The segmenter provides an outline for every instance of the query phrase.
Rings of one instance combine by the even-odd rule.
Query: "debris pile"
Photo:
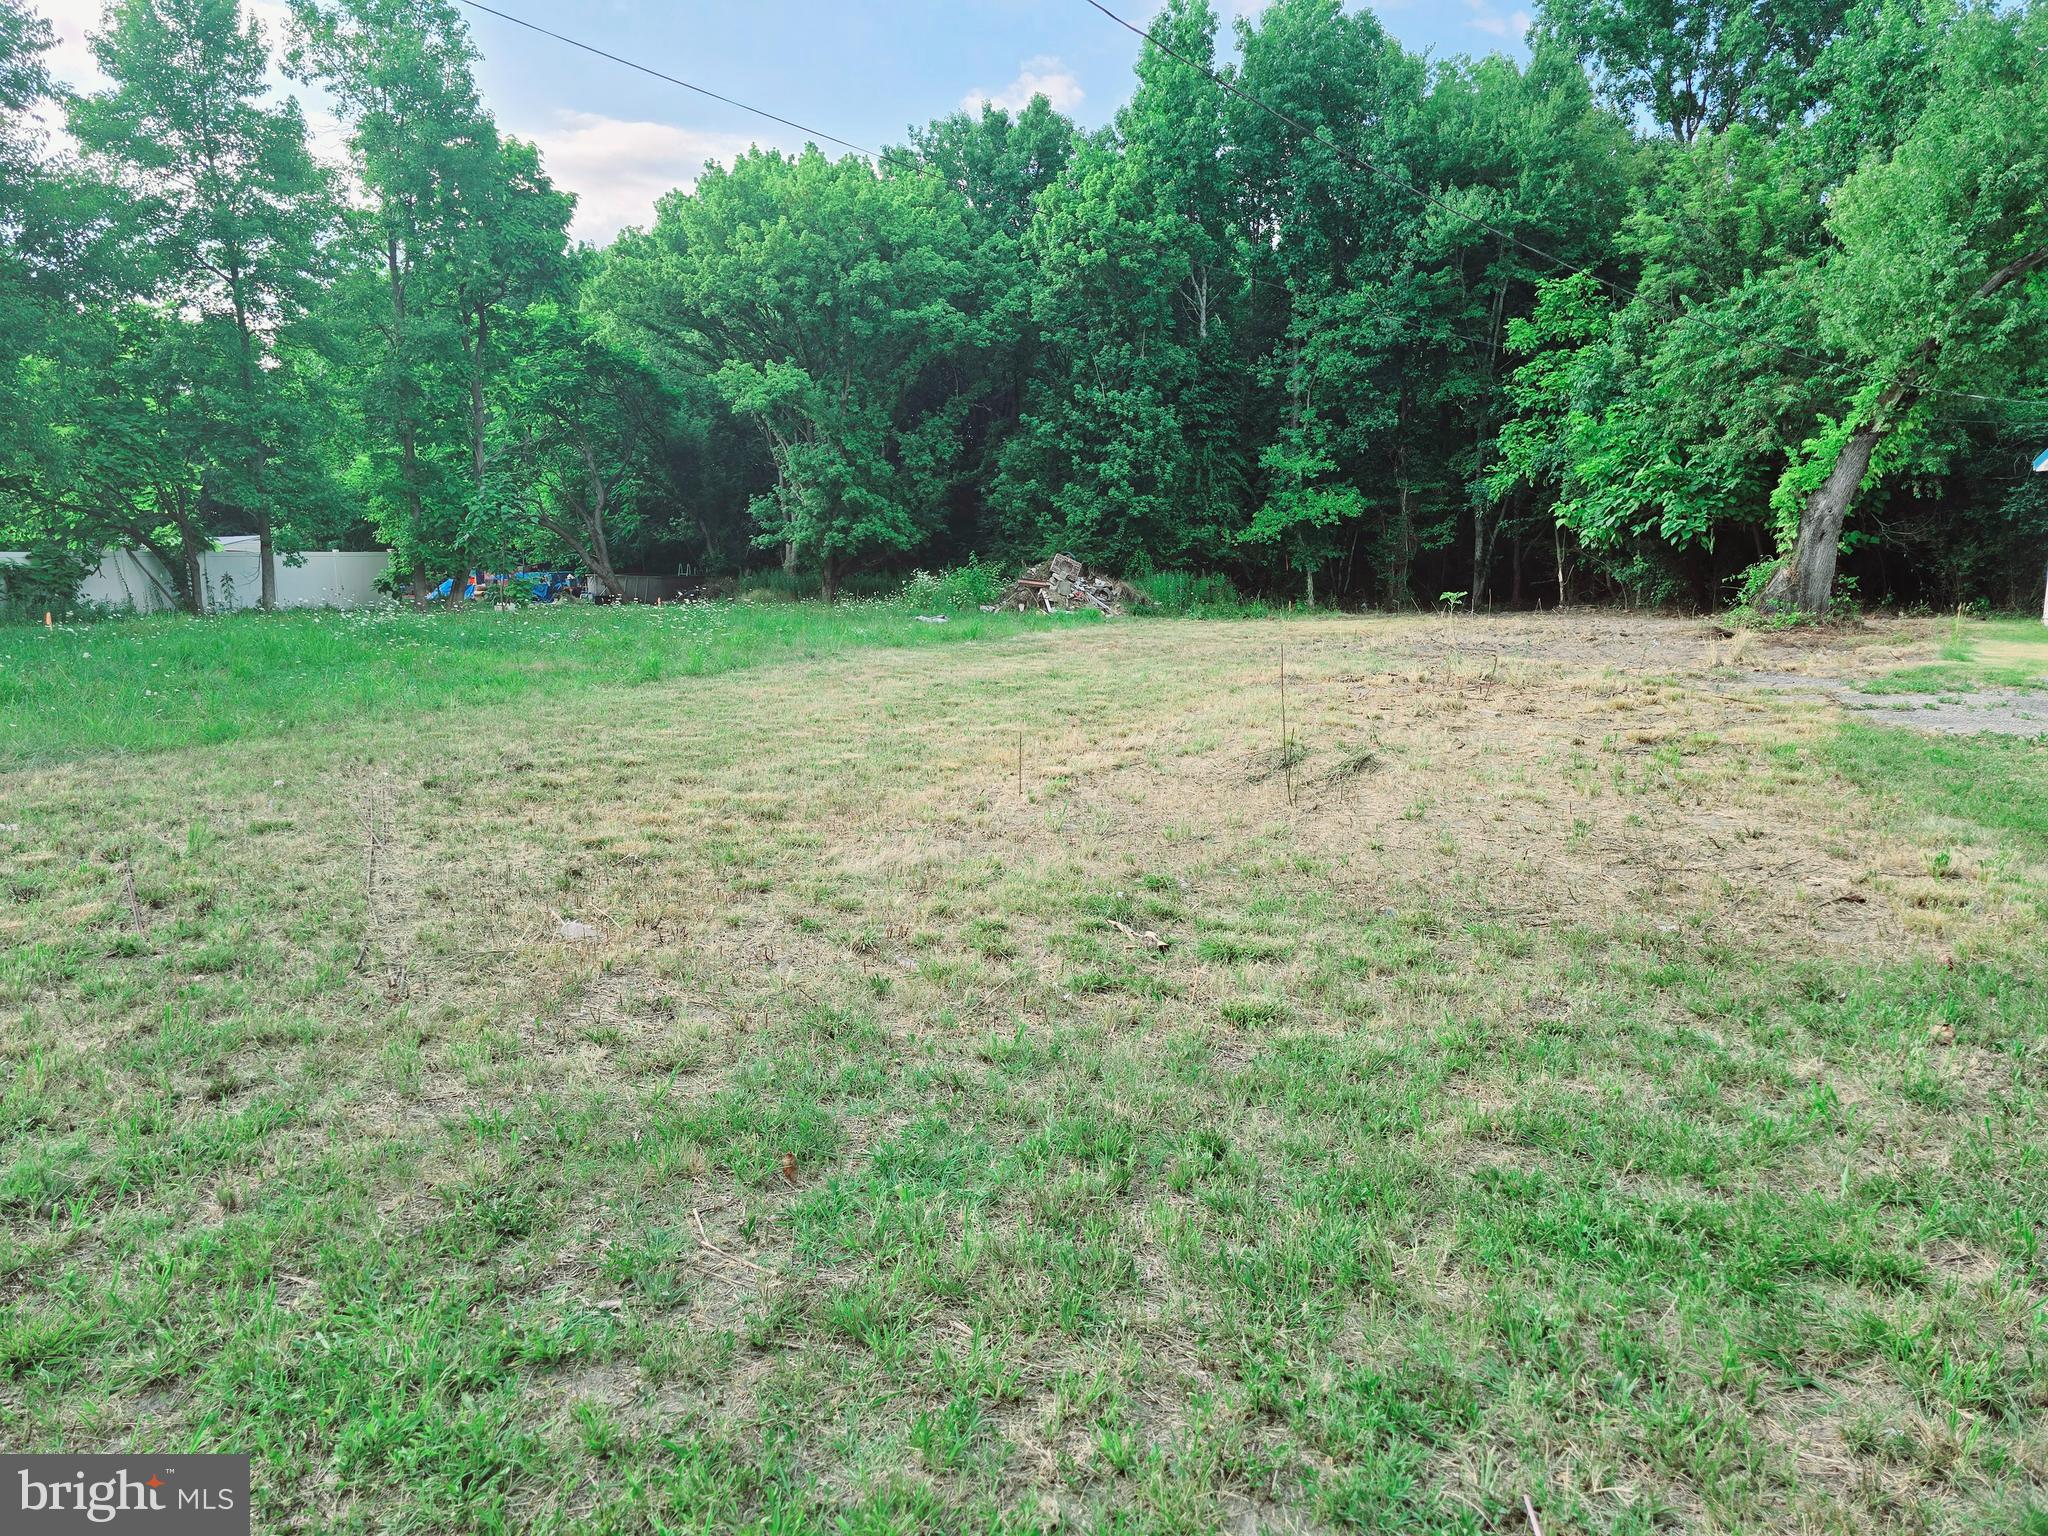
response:
[[[1146,599],[1131,585],[1118,579],[1086,570],[1077,559],[1062,553],[1027,570],[992,606],[990,611],[1042,612],[1053,613],[1094,609],[1106,615],[1121,615]]]

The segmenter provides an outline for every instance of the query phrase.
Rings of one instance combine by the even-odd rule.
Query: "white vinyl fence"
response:
[[[373,585],[390,561],[386,552],[311,551],[288,558],[281,554],[274,557],[278,606],[350,608],[380,605],[388,601]],[[175,582],[157,559],[145,550],[107,549],[98,567],[86,576],[77,593],[78,600],[144,613],[176,608]],[[229,536],[200,558],[207,610],[217,612],[256,608],[261,596],[260,559],[256,536]],[[24,554],[0,552],[0,565],[22,562]]]

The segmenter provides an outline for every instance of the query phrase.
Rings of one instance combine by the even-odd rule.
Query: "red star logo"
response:
[[[152,1488],[157,1488],[163,1486],[160,1478],[153,1474],[146,1485]]]

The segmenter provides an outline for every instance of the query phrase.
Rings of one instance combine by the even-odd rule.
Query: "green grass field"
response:
[[[1645,617],[921,624],[880,606],[120,624],[0,640],[0,1441],[13,1449],[230,1449],[255,1455],[258,1531],[1337,1531],[1600,1532],[2048,1532],[2048,746],[1847,725],[1827,705],[1730,689],[1706,628]],[[1946,630],[1923,624],[1843,663],[1867,677],[1939,659]]]
[[[858,649],[940,645],[1046,625],[1098,623],[1089,615],[1051,619],[954,611],[944,624],[922,624],[902,605],[879,601],[844,605],[692,603],[630,613],[578,605],[535,606],[508,615],[484,609],[253,613],[202,621],[179,616],[44,628],[0,626],[0,764],[47,762],[91,752],[132,752],[233,741],[251,733],[266,736],[353,719],[425,718],[462,707],[493,729],[516,726],[502,711],[592,688],[637,686]]]
[[[2034,619],[2001,618],[1982,623],[1950,623],[1939,648],[1939,659],[1896,669],[1866,682],[1863,690],[1875,694],[1915,693],[1966,694],[1986,688],[2048,689],[2048,629]]]

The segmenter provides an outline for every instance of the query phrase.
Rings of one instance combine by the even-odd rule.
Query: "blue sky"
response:
[[[1129,95],[1139,41],[1079,0],[675,0],[594,0],[580,4],[527,0],[489,0],[494,7],[869,147],[903,141],[908,127],[982,98],[1020,106],[1036,88],[1086,126],[1101,125]],[[470,11],[482,95],[504,129],[538,141],[556,182],[580,194],[576,233],[595,241],[650,218],[655,196],[694,179],[706,158],[727,159],[753,142],[795,149],[804,136]],[[1443,55],[1506,49],[1519,54],[1528,19],[1519,0],[1388,0],[1374,9],[1407,47]],[[32,0],[58,27],[57,72],[84,89],[96,79],[83,38],[97,23],[101,0]],[[307,102],[318,140],[333,149],[338,134],[316,100]],[[253,0],[274,41],[282,29],[279,0]],[[1146,0],[1104,0],[1136,22],[1151,14]],[[1235,10],[1255,9],[1256,0],[1236,0]]]

